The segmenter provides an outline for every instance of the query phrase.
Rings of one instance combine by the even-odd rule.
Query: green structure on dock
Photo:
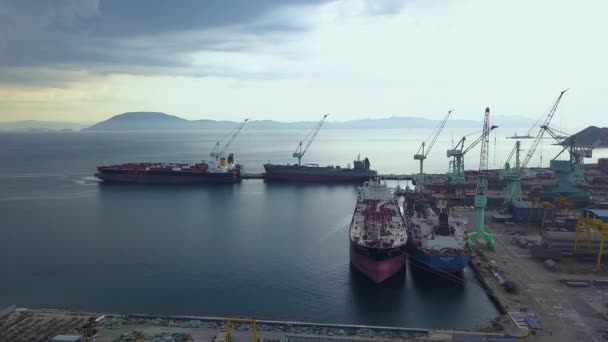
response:
[[[521,179],[520,174],[520,152],[521,142],[518,140],[505,163],[504,167],[499,174],[499,179],[504,182],[504,191],[505,195],[504,200],[504,205],[508,207],[515,201],[522,201]],[[515,155],[515,165],[512,169],[509,163],[513,155]]]
[[[468,234],[469,243],[474,243],[480,240],[485,240],[490,250],[494,250],[495,241],[494,236],[484,231],[485,223],[485,208],[487,204],[487,193],[488,185],[485,173],[488,169],[489,133],[498,126],[494,126],[490,127],[489,122],[490,110],[486,107],[484,119],[483,133],[481,137],[482,143],[481,148],[479,170],[479,175],[477,181],[477,186],[474,199],[474,206],[476,209],[477,214],[476,231]]]

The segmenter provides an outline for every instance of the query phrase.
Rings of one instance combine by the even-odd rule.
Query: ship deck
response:
[[[407,241],[407,233],[405,223],[400,213],[398,204],[394,202],[366,201],[368,202],[358,202],[356,206],[350,231],[350,236],[352,241],[364,247],[387,248],[391,248],[403,246]]]

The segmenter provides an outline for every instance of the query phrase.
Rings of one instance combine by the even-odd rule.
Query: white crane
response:
[[[424,175],[423,169],[423,165],[424,161],[427,157],[435,143],[438,137],[445,125],[453,109],[448,111],[446,115],[438,125],[433,132],[431,136],[431,140],[425,152],[425,147],[426,143],[424,141],[421,146],[417,152],[414,156],[414,160],[420,160],[420,168],[419,175]]]
[[[304,141],[300,141],[294,153],[293,152],[293,157],[298,158],[298,165],[301,165],[301,160],[312,143],[321,127],[323,124],[326,118],[329,114],[325,114],[321,120],[320,121],[313,129],[304,139],[305,140],[308,138],[306,145],[303,149],[302,146]]]
[[[221,142],[217,141],[215,146],[213,150],[209,155],[217,160],[223,157],[226,151],[242,129],[249,119],[247,118],[232,131],[228,139],[224,144],[223,148],[220,151]]]

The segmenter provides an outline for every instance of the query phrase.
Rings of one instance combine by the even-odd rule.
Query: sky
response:
[[[558,111],[562,125],[605,125],[608,83],[608,47],[606,43],[608,2],[603,0],[303,0],[0,0],[0,121],[39,120],[93,123],[127,111],[160,111],[190,119],[218,119],[238,121],[245,117],[285,121],[316,120],[324,113],[331,113],[334,121],[407,115],[441,119],[449,109],[456,109],[452,118],[481,120],[486,106],[490,106],[493,115],[519,115],[536,119],[548,110],[560,91],[570,87]]]

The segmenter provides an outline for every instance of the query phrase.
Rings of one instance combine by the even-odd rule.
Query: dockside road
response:
[[[528,335],[528,341],[605,341],[606,332],[608,332],[608,322],[605,318],[607,313],[608,296],[603,288],[587,287],[568,287],[560,280],[569,278],[586,279],[606,279],[606,275],[592,272],[594,264],[578,264],[575,275],[559,267],[553,272],[544,267],[543,260],[532,258],[528,250],[511,243],[515,231],[524,232],[529,240],[538,239],[539,228],[491,222],[492,211],[486,211],[486,230],[494,234],[496,238],[495,251],[490,251],[484,246],[477,246],[478,254],[473,260],[488,288],[505,310],[505,321],[510,321],[504,328],[513,335]],[[513,281],[517,288],[517,293],[509,293],[501,282]],[[470,216],[471,230],[475,227],[473,215]]]

